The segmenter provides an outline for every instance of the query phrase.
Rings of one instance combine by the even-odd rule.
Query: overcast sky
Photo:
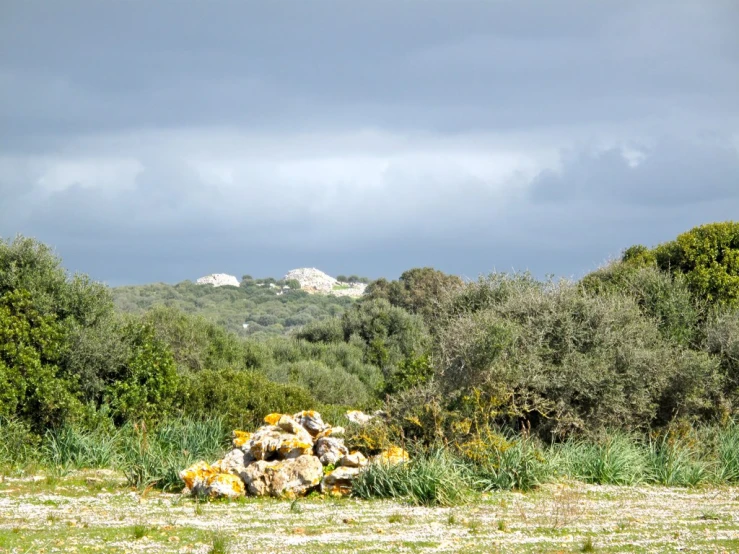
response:
[[[276,277],[295,267],[311,266],[332,273],[396,277],[405,269],[427,265],[472,278],[494,270],[530,270],[538,275],[582,276],[633,243],[657,244],[701,223],[739,218],[739,2],[735,0],[556,0],[351,0],[321,1],[89,0],[0,0],[0,237],[31,235],[54,246],[68,268],[114,285],[157,281],[176,282],[216,272]]]

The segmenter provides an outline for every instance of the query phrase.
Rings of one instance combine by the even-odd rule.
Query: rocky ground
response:
[[[338,552],[590,552],[739,552],[739,488],[680,489],[661,487],[614,487],[565,483],[550,485],[532,493],[490,493],[469,505],[453,508],[420,508],[389,501],[361,501],[349,498],[334,499],[315,495],[295,501],[243,497],[235,501],[221,500],[206,502],[176,494],[130,490],[120,475],[109,472],[85,472],[56,477],[4,478],[0,484],[0,552],[27,553],[76,552],[176,552],[180,553],[235,552],[325,553]]]

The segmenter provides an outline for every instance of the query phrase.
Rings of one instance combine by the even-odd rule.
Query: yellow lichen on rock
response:
[[[402,448],[396,446],[392,446],[387,449],[376,456],[374,460],[387,465],[395,465],[409,461],[410,458],[408,453]]]
[[[280,446],[278,451],[281,457],[286,458],[295,458],[304,455],[312,454],[313,448],[313,444],[302,441],[296,438],[294,439],[291,438],[284,441]]]
[[[187,488],[192,491],[198,487],[207,484],[208,479],[219,471],[204,461],[200,461],[180,472],[180,478],[184,481]]]
[[[207,485],[211,496],[217,497],[222,496],[222,497],[235,498],[245,495],[245,487],[244,483],[240,477],[232,474],[224,473],[220,473],[208,478]]]
[[[282,418],[283,414],[275,413],[271,413],[264,417],[264,422],[268,424],[269,425],[276,425],[279,421]]]
[[[252,437],[252,433],[240,430],[233,430],[233,439],[232,443],[234,448],[240,448],[244,446]]]

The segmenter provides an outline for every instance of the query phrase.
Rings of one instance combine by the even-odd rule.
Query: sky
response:
[[[482,0],[270,0],[88,0],[0,0],[0,237],[32,236],[54,247],[66,267],[113,285],[191,280],[212,273],[278,277],[295,267],[317,267],[329,273],[395,278],[409,267],[429,266],[472,279],[492,271],[521,271],[577,278],[609,261],[632,244],[656,245],[702,223],[739,219],[739,3],[735,0]]]

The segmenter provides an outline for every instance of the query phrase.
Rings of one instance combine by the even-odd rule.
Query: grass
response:
[[[592,539],[592,537],[587,537],[580,549],[580,552],[595,552],[596,549]]]
[[[353,494],[360,498],[386,498],[406,501],[410,504],[428,506],[452,506],[462,504],[470,498],[472,491],[470,486],[471,478],[468,467],[458,459],[443,450],[435,450],[428,454],[421,455],[408,462],[392,466],[381,464],[372,464],[358,476],[353,488]]]
[[[211,542],[209,550],[208,549],[209,554],[227,554],[231,549],[231,540],[229,536],[225,533],[221,531],[217,531],[213,533],[211,538]]]
[[[132,535],[134,539],[140,539],[144,537],[149,533],[149,528],[145,525],[140,523],[134,525],[132,529]]]
[[[621,433],[613,433],[598,442],[570,441],[553,448],[553,461],[560,474],[588,483],[597,484],[628,485],[635,485],[646,481],[648,476],[648,460],[646,452],[639,442],[632,437]]]

